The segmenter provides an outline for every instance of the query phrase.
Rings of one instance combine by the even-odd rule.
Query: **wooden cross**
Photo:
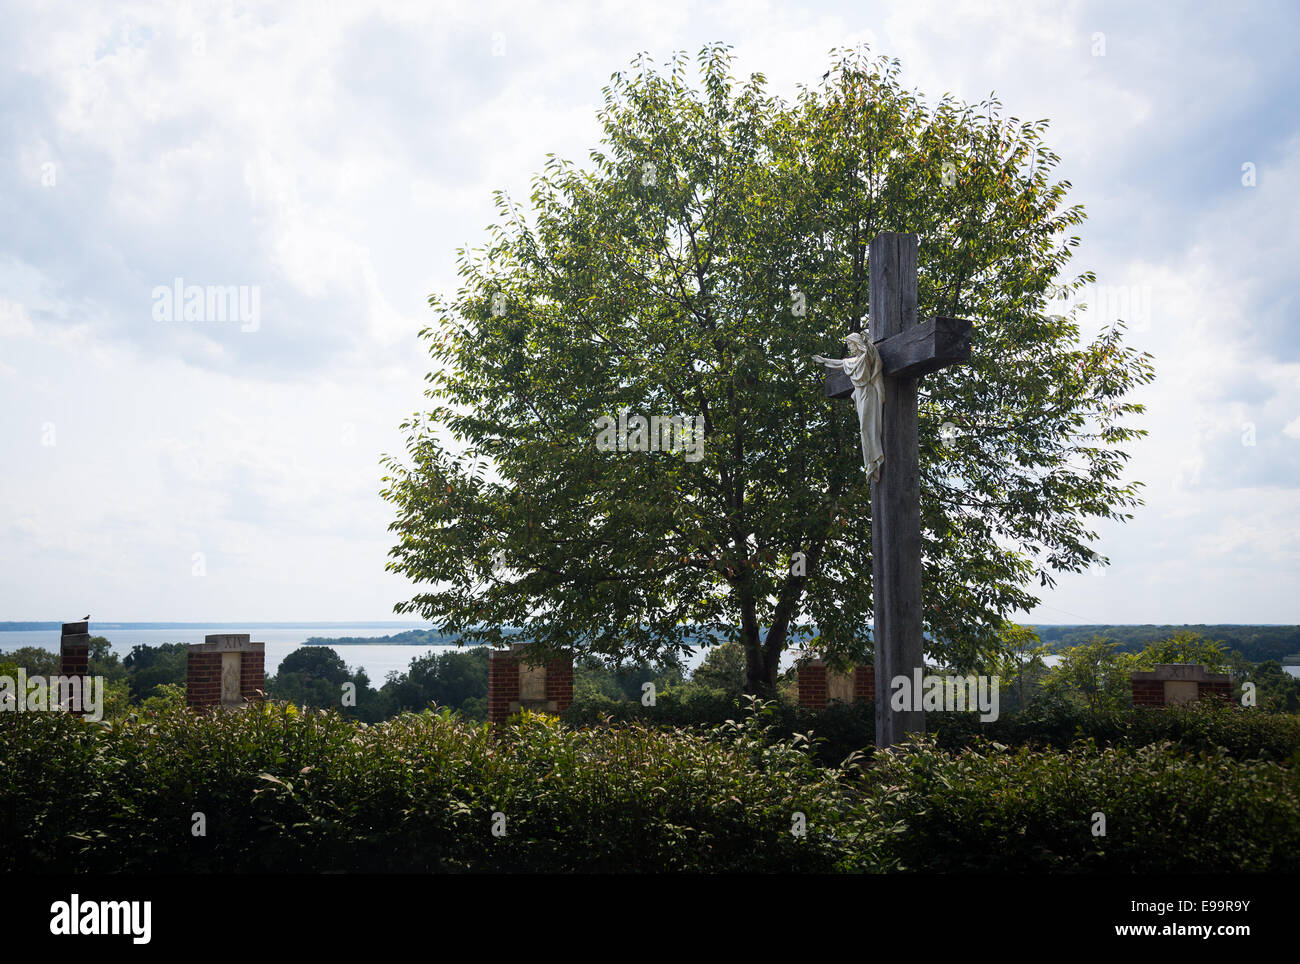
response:
[[[970,359],[972,322],[942,316],[917,325],[917,234],[881,233],[869,243],[869,334],[881,358],[884,385],[881,423],[883,466],[871,494],[873,574],[876,744],[882,748],[907,740],[907,734],[925,731],[924,713],[919,709],[894,712],[890,704],[892,679],[903,675],[911,687],[914,670],[923,670],[922,549],[919,508],[918,385],[920,376]],[[825,379],[827,397],[848,398],[854,390],[847,373],[833,371]],[[920,692],[913,694],[913,706],[919,706]]]

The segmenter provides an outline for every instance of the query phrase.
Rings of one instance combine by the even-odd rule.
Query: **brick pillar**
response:
[[[1151,679],[1139,679],[1135,673],[1131,681],[1132,693],[1132,701],[1134,706],[1157,706],[1161,707],[1165,705],[1164,690],[1164,685],[1163,681]]]
[[[519,667],[520,661],[513,650],[490,650],[489,655],[488,682],[488,719],[491,724],[496,725],[504,722],[510,714],[511,703],[517,703],[519,696]]]
[[[873,665],[857,664],[847,674],[833,673],[823,659],[804,659],[797,664],[798,684],[798,701],[801,706],[818,710],[825,709],[831,700],[831,689],[836,690],[836,701],[845,699],[845,675],[851,677],[852,702],[870,702],[875,700],[875,677]]]
[[[90,638],[88,631],[88,622],[63,623],[60,647],[60,677],[79,677],[80,681],[75,692],[82,694],[77,704],[68,706],[69,711],[80,715],[85,713],[84,698],[89,685],[88,666],[88,658]]]
[[[1157,664],[1153,670],[1134,672],[1131,679],[1134,706],[1164,706],[1198,701],[1211,697],[1233,701],[1233,687],[1229,675],[1212,673],[1202,664]]]
[[[548,702],[555,703],[555,713],[562,713],[573,703],[574,670],[572,656],[563,656],[550,661],[546,666],[546,695]]]
[[[854,670],[854,685],[855,701],[872,702],[876,699],[874,665],[858,664]]]
[[[827,698],[827,668],[825,662],[819,659],[807,659],[799,662],[797,670],[798,696],[799,704],[805,708],[820,710],[826,708]]]
[[[489,652],[488,691],[488,719],[493,725],[502,723],[512,714],[526,708],[536,712],[561,713],[571,705],[573,700],[573,664],[571,654],[562,655],[548,661],[540,667],[534,667],[523,658],[527,644],[516,643],[508,650],[494,650]]]
[[[264,688],[265,643],[251,642],[248,634],[217,634],[205,636],[205,643],[190,645],[188,653],[187,678],[187,705],[194,709],[237,708],[260,699],[258,692]]]
[[[186,700],[189,707],[195,709],[209,709],[220,705],[222,660],[219,652],[203,652],[203,644],[193,644],[189,647],[187,667]]]
[[[1229,703],[1234,703],[1234,688],[1230,679],[1212,679],[1208,681],[1199,681],[1198,686],[1198,699],[1202,700],[1211,699],[1221,699]]]

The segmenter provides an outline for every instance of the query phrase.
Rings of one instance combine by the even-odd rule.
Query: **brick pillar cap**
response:
[[[217,634],[205,636],[205,643],[189,644],[189,653],[239,652],[264,653],[265,647],[265,642],[251,642],[248,634]]]
[[[535,644],[528,642],[511,643],[508,649],[489,649],[489,659],[517,658]],[[573,654],[566,651],[557,654],[553,654],[547,659],[571,658]]]
[[[1212,674],[1203,664],[1189,663],[1166,663],[1156,665],[1153,670],[1132,672],[1132,680],[1165,681],[1179,680],[1203,682],[1216,681],[1226,681],[1231,678],[1226,674]]]

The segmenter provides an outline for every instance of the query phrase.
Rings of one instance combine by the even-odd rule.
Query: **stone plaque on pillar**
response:
[[[875,667],[867,664],[858,664],[845,671],[833,669],[821,658],[807,658],[799,661],[797,665],[798,702],[805,708],[823,710],[832,702],[848,703],[873,701],[875,697]]]
[[[258,700],[264,687],[265,642],[251,642],[249,634],[216,634],[205,636],[205,643],[190,645],[188,655],[187,684],[187,705],[195,709],[237,708]]]
[[[521,661],[519,668],[520,679],[519,694],[519,701],[524,704],[532,704],[545,703],[547,699],[546,686],[547,670],[545,665],[532,666],[525,661]]]
[[[854,671],[844,672],[828,669],[826,690],[828,703],[832,702],[853,703],[855,695]]]
[[[526,658],[528,644],[515,643],[509,650],[494,650],[489,653],[489,679],[488,712],[489,722],[496,724],[502,723],[512,714],[525,709],[535,712],[562,713],[573,701],[573,673],[572,658],[569,654],[535,665]]]
[[[242,704],[241,693],[242,653],[226,651],[221,654],[221,705],[225,707],[238,706]]]

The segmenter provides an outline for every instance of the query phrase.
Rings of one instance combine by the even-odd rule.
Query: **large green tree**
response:
[[[931,655],[962,667],[995,648],[1007,614],[1035,604],[1034,587],[1102,560],[1091,547],[1096,519],[1127,519],[1139,485],[1122,479],[1123,442],[1143,433],[1121,423],[1142,408],[1124,397],[1152,375],[1149,359],[1122,345],[1122,324],[1085,346],[1073,316],[1052,313],[1056,292],[1088,284],[1092,274],[1064,275],[1083,210],[1064,204],[1069,182],[1050,180],[1058,158],[1040,140],[1047,123],[1004,118],[996,100],[968,106],[946,96],[932,107],[899,86],[897,62],[839,51],[822,81],[789,103],[768,93],[763,75],[733,81],[726,46],[700,51],[698,88],[689,83],[689,58],[678,54],[662,71],[642,57],[604,89],[603,140],[584,169],[550,155],[526,209],[499,192],[500,219],[485,247],[459,251],[460,288],[453,297],[430,297],[438,321],[422,332],[437,366],[428,379],[432,410],[410,418],[407,459],[387,457],[384,495],[397,509],[390,566],[421,587],[397,612],[416,612],[474,640],[500,643],[504,626],[521,627],[521,640],[635,659],[682,652],[705,630],[744,645],[748,691],[772,692],[782,651],[815,625],[828,656],[859,656],[867,652],[872,605],[870,506],[852,405],[825,400],[812,353],[837,354],[843,335],[868,312],[866,245],[881,230],[919,233],[919,317],[945,313],[975,320],[972,361],[925,378],[920,405],[925,590]],[[703,456],[599,449],[596,422],[619,414],[699,417],[704,427]]]

